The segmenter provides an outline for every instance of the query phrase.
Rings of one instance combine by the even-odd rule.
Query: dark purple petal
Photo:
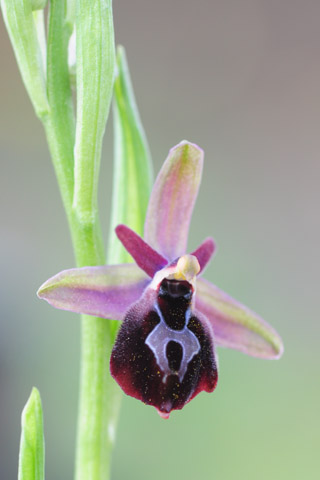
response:
[[[283,346],[281,338],[275,330],[255,313],[232,298],[212,284],[202,278],[198,278],[197,283],[196,308],[203,313],[213,327],[215,343],[216,345],[235,349],[252,356],[268,359],[275,359],[281,357],[283,350]]]
[[[192,289],[188,282],[180,282],[164,279],[158,294],[154,289],[147,289],[141,299],[129,309],[122,324],[112,352],[110,364],[111,373],[125,393],[155,407],[163,418],[167,418],[172,410],[180,409],[201,391],[212,392],[216,386],[218,375],[213,343],[211,327],[201,314],[190,310]]]
[[[42,285],[37,293],[39,297],[46,300],[53,306],[60,309],[117,320],[122,320],[125,313],[131,304],[137,301],[150,281],[144,272],[139,269],[135,264],[124,264],[118,265],[95,267],[88,267],[65,270],[51,278]]]
[[[168,264],[167,260],[150,247],[143,239],[127,226],[121,224],[116,227],[115,231],[120,241],[133,258],[138,266],[151,277],[153,277],[155,273],[163,268]]]
[[[189,226],[193,209],[201,179],[203,160],[203,151],[197,146],[185,141],[179,144],[170,150],[169,154],[158,175],[153,188],[150,199],[146,217],[144,239],[155,249],[171,261],[182,255],[186,252]]]
[[[195,251],[190,254],[194,256],[197,258],[200,266],[200,273],[203,271],[210,260],[216,248],[214,241],[212,238],[206,238],[202,243]]]

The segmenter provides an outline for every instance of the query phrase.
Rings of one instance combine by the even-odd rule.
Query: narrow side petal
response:
[[[77,268],[63,271],[51,278],[42,285],[37,293],[39,297],[46,300],[55,308],[117,320],[121,320],[130,305],[139,299],[149,282],[149,280],[145,273],[138,268],[135,264],[123,264],[119,265]]]
[[[153,188],[150,199],[146,217],[144,238],[150,245],[171,261],[184,254],[186,251],[189,226],[194,205],[197,195],[201,179],[203,160],[203,151],[197,146],[184,140],[179,144],[170,150],[169,154],[158,175]]]
[[[252,311],[235,300],[206,280],[199,278],[197,282],[196,308],[207,317],[213,328],[216,345],[235,349],[252,356],[268,359],[275,359],[280,358],[283,352],[283,344],[281,339],[277,332],[268,324]]]
[[[216,246],[212,238],[206,238],[202,243],[196,250],[190,254],[196,257],[199,263],[200,267],[200,273],[204,270],[206,266],[209,262],[216,249]]]
[[[134,259],[137,265],[152,278],[155,274],[155,273],[163,268],[168,264],[167,260],[150,247],[144,240],[126,225],[118,225],[115,230],[117,236],[125,248],[131,255]]]

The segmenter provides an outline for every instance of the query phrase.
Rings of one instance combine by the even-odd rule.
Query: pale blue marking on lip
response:
[[[155,308],[160,318],[160,322],[147,337],[145,343],[152,351],[155,356],[158,366],[164,374],[163,383],[166,382],[168,375],[179,375],[179,381],[182,382],[188,367],[189,363],[196,354],[199,353],[201,347],[198,339],[192,331],[188,329],[187,324],[190,317],[191,311],[189,308],[186,312],[186,320],[184,328],[181,330],[174,330],[168,327],[157,304],[156,303]],[[167,345],[171,340],[180,344],[182,348],[182,357],[179,370],[174,372],[170,369],[168,359],[166,353]]]

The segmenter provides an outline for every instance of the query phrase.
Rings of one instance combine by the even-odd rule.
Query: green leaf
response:
[[[31,0],[32,10],[36,10],[35,11],[44,9],[45,8],[48,1],[49,0]]]
[[[46,91],[45,68],[43,60],[42,49],[39,41],[38,30],[36,26],[32,9],[34,3],[29,0],[1,0],[1,6],[5,22],[14,51],[23,81],[27,90],[36,113],[39,118],[45,117],[49,112],[49,106]]]
[[[33,17],[38,39],[39,47],[41,52],[42,62],[44,70],[44,74],[46,77],[46,53],[47,55],[46,49],[47,51],[46,38],[45,24],[44,15],[44,10],[40,9],[37,10],[33,12]]]
[[[78,218],[78,222],[84,225],[90,225],[94,222],[97,215],[97,192],[102,142],[113,90],[115,57],[112,6],[112,0],[78,0],[76,16],[76,62],[77,104],[77,117],[75,151],[75,184],[73,204],[74,211]]]
[[[21,419],[22,428],[20,444],[19,461],[19,467],[18,480],[44,480],[44,446],[43,425],[42,406],[39,391],[34,387],[22,413],[22,421]]]
[[[68,12],[67,5],[64,0],[50,0],[48,24],[47,69],[47,89],[50,106],[50,115],[44,123],[48,142],[53,162],[61,193],[67,213],[70,215],[71,211],[73,196],[74,167],[73,154],[75,135],[75,123],[68,65],[68,46],[69,40],[72,30],[72,26],[66,22]]]
[[[72,30],[73,30],[75,22],[76,10],[76,0],[67,0],[66,7],[67,7],[67,11],[66,22]]]
[[[137,107],[132,86],[124,48],[118,46],[117,55],[117,73],[114,86],[113,116],[114,120],[114,168],[113,191],[108,258],[109,263],[127,262],[131,260],[131,256],[126,252],[116,237],[114,229],[118,224],[123,223],[139,234],[143,236],[143,226],[152,184],[152,164],[148,145]]]

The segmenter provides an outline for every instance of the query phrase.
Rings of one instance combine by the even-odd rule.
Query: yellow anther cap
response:
[[[187,254],[179,258],[178,262],[177,263],[177,271],[175,275],[175,278],[190,281],[198,274],[200,270],[200,266],[198,261],[196,257],[192,255]]]

